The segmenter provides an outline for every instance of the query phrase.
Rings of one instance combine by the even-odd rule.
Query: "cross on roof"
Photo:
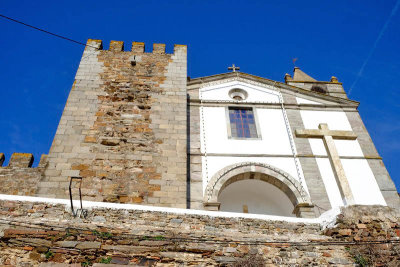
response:
[[[354,198],[349,184],[342,164],[333,139],[352,140],[357,139],[357,135],[350,131],[346,131],[330,130],[327,124],[322,123],[317,127],[320,129],[296,129],[295,132],[296,136],[302,138],[319,138],[323,139],[332,167],[336,181],[338,185],[342,198],[345,202],[345,205],[349,205],[354,204]]]
[[[232,64],[232,66],[227,68],[229,69],[227,70],[233,70],[231,71],[236,72],[236,70],[240,70],[240,67],[236,67],[235,64]]]

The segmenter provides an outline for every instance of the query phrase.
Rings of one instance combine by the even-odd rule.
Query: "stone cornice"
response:
[[[270,157],[289,158],[293,158],[293,155],[289,154],[243,154],[221,153],[207,153],[207,157],[211,157],[215,156],[216,157]],[[341,160],[342,159],[365,159],[382,160],[382,157],[378,156],[372,156],[366,155],[368,156],[339,156]],[[301,158],[328,158],[328,156],[326,155],[301,154],[300,154],[297,154],[296,157]],[[205,156],[205,154],[203,153],[189,153],[189,155],[194,156]]]
[[[277,102],[256,102],[226,101],[218,100],[220,101],[207,100],[193,99],[189,99],[188,102],[189,105],[215,106],[240,106],[244,107],[249,106],[256,107],[281,108],[281,104]],[[287,109],[313,110],[330,110],[353,111],[357,111],[357,106],[352,105],[338,104],[291,104],[293,103],[288,104],[284,103],[284,107]]]

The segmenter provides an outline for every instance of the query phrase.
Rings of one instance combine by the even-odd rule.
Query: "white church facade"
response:
[[[397,206],[399,201],[396,189],[377,152],[357,110],[359,103],[348,99],[341,84],[334,76],[329,82],[317,81],[303,72],[299,68],[295,68],[293,77],[286,74],[284,83],[270,80],[239,72],[235,72],[188,80],[188,117],[190,133],[188,144],[188,162],[189,160],[188,180],[190,191],[190,208],[286,216],[315,217],[332,208],[347,205],[382,205]]]

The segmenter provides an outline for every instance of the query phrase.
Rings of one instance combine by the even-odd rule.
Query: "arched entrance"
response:
[[[218,197],[218,201],[220,204],[220,211],[238,212],[258,214],[265,214],[283,216],[293,217],[294,206],[288,197],[282,191],[272,184],[256,179],[248,179],[244,180],[240,180],[230,184],[221,191]]]
[[[268,164],[251,162],[244,162],[226,167],[214,175],[208,184],[205,192],[204,203],[205,208],[211,210],[219,210],[244,212],[257,213],[287,216],[292,213],[299,217],[315,217],[310,198],[305,190],[298,181],[285,172]],[[257,201],[257,194],[261,197]],[[239,203],[247,200],[248,203]]]

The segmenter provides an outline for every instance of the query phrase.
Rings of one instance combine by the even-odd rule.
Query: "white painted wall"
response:
[[[200,89],[200,95],[201,99],[206,100],[213,100],[232,101],[228,94],[231,89],[235,88],[239,88],[244,90],[248,92],[248,98],[244,102],[266,102],[279,103],[279,96],[278,92],[274,90],[270,87],[262,87],[238,81],[233,81],[225,83],[206,87]]]
[[[356,156],[363,157],[363,154],[360,146],[357,140],[334,140],[335,145],[338,152],[339,156]],[[322,139],[316,139],[310,138],[309,140],[313,154],[316,155],[322,155],[327,156],[327,152],[326,150]],[[306,128],[309,129],[311,128]]]
[[[259,128],[257,130],[262,138],[257,140],[235,139],[229,139],[228,135],[229,119],[226,115],[226,107],[203,107],[205,136],[207,144],[207,153],[221,153],[244,154],[283,154],[292,155],[289,138],[286,129],[281,109],[262,109],[258,108],[254,110],[257,116]],[[201,139],[203,142],[203,131],[201,128]],[[202,152],[204,152],[204,144],[202,147]]]
[[[355,200],[355,204],[362,204],[366,205],[373,204],[377,204],[386,205],[375,178],[370,168],[366,159],[341,159],[343,167]],[[303,122],[306,129],[318,129],[319,123],[327,123],[330,130],[340,130],[353,131],[345,113],[338,111],[309,111],[303,110],[300,111]],[[327,190],[327,193],[332,206],[339,206],[343,205],[339,191],[329,159],[324,159],[318,158],[317,163],[324,183]],[[357,140],[334,140],[339,156],[351,156],[364,157],[360,146]],[[310,137],[309,141],[314,155],[327,155],[327,153],[322,139],[311,139]]]
[[[309,100],[304,98],[296,97],[297,103],[300,104],[316,104],[320,105],[321,103],[315,101]]]
[[[280,190],[276,187],[268,183],[258,180],[243,180],[231,184],[223,190],[217,200],[221,203],[220,211],[239,212],[243,212],[243,205],[247,205],[248,209],[248,213],[259,214],[266,214],[283,216],[294,217],[292,213],[294,207],[287,196]]]
[[[378,185],[371,169],[366,159],[343,159],[341,160],[345,173],[349,180],[350,187],[354,196],[356,204],[375,205],[373,204],[383,205],[387,205],[382,195]]]
[[[304,110],[300,111],[305,128],[310,129],[318,129],[318,125],[321,123],[327,123],[331,130],[346,130],[351,131],[352,129],[350,124],[347,118],[345,113],[341,111],[324,111]]]

